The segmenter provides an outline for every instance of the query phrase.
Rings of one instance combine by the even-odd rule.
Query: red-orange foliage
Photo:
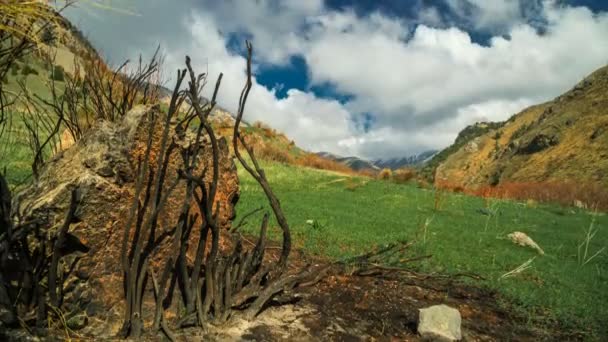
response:
[[[393,181],[397,183],[406,183],[416,177],[416,172],[414,169],[410,168],[404,168],[396,170],[393,173]]]
[[[297,159],[296,162],[297,165],[326,170],[334,171],[344,173],[351,174],[356,173],[351,169],[345,165],[330,159],[324,158],[315,154],[305,154],[305,155]]]
[[[486,187],[478,189],[475,193],[477,195],[484,195],[488,197],[507,198],[522,200],[532,199],[541,202],[550,202],[557,203],[568,206],[574,205],[576,201],[580,201],[589,208],[608,209],[608,189],[597,184],[571,181],[562,181],[560,182],[552,181],[550,182],[510,182],[502,183],[495,187]]]
[[[496,186],[484,186],[474,189],[464,189],[465,193],[486,198],[503,198],[519,200],[534,200],[540,202],[556,203],[567,206],[572,206],[578,201],[582,202],[586,207],[590,209],[594,208],[608,210],[608,188],[602,186],[598,184],[566,180],[564,181],[534,182],[503,182]],[[437,182],[436,187],[456,192],[463,187],[458,184],[450,184],[446,182]]]

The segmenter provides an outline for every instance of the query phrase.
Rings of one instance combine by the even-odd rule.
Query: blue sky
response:
[[[159,43],[166,55],[165,74],[170,76],[183,62],[184,55],[189,54],[199,68],[209,70],[211,77],[224,71],[225,77],[219,99],[222,106],[234,111],[244,79],[243,39],[251,39],[254,45],[255,81],[246,116],[251,121],[260,120],[284,132],[305,149],[371,158],[398,157],[448,146],[463,127],[478,121],[503,120],[527,106],[550,99],[565,91],[587,74],[608,63],[608,1],[592,0],[563,1],[539,0],[393,0],[380,1],[308,0],[228,0],[224,1],[190,0],[135,0],[119,3],[136,15],[92,9],[85,5],[67,11],[67,16],[80,28],[111,63],[121,63],[124,59],[149,54]]]

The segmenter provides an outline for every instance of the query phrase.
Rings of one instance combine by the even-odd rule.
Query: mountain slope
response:
[[[453,145],[438,155],[432,161],[436,166],[435,182],[439,184],[472,188],[488,185],[494,186],[508,182],[535,183],[558,182],[570,181],[601,186],[608,186],[608,65],[594,72],[566,93],[549,102],[527,108],[504,123],[497,123],[489,125],[475,134],[469,134],[467,139],[459,137]]]

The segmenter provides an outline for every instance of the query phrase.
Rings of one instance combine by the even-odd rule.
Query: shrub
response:
[[[53,66],[50,77],[54,80],[62,82],[66,81],[65,80],[65,72],[63,67],[59,65],[54,65],[56,66]]]
[[[533,205],[537,202],[550,202],[572,207],[576,203],[582,203],[592,208],[596,208],[605,210],[608,209],[608,190],[597,184],[563,180],[565,181],[533,182],[504,182],[494,187],[487,186],[479,188],[471,192],[472,194],[485,197],[506,198],[526,201],[528,205]]]
[[[255,128],[260,129],[268,129],[269,127],[260,121],[256,121],[251,125]]]
[[[402,168],[404,169],[399,169],[394,172],[393,175],[393,181],[397,183],[404,183],[408,182],[416,177],[416,172],[414,169],[408,168]]]
[[[429,189],[431,188],[431,184],[426,180],[422,178],[418,179],[417,180],[417,187],[421,189]]]
[[[347,180],[345,187],[346,190],[353,192],[357,189],[363,185],[363,183],[354,181],[353,179],[348,179],[350,180]]]
[[[255,150],[254,150],[257,157],[261,159],[273,161],[282,163],[286,163],[293,164],[295,159],[286,151],[276,147],[270,144],[259,144]]]
[[[387,168],[385,168],[381,170],[378,175],[378,179],[383,180],[389,180],[392,176],[392,170]]]
[[[264,128],[264,135],[265,137],[271,139],[269,138],[274,138],[276,135],[276,130],[268,128]]]

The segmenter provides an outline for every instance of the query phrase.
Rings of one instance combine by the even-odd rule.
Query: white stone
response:
[[[419,315],[418,332],[423,339],[433,341],[458,341],[462,339],[461,330],[461,317],[459,311],[446,305],[442,304],[422,309],[419,310]]]

